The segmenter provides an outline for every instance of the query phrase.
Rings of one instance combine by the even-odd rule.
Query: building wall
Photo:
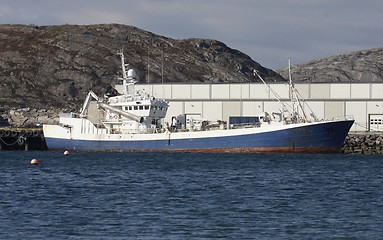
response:
[[[229,116],[250,116],[258,114],[265,111],[270,112],[279,112],[283,105],[274,99],[276,94],[282,102],[289,100],[290,92],[288,84],[270,84],[270,89],[259,83],[248,83],[240,84],[236,83],[234,84],[162,84],[136,85],[136,90],[142,90],[158,98],[163,98],[169,101],[170,106],[165,121],[170,122],[171,117],[183,114],[201,114],[201,118],[213,121],[216,120],[222,120],[227,121]],[[330,119],[348,116],[353,117],[356,122],[350,131],[365,131],[369,129],[369,117],[372,113],[376,118],[383,114],[383,83],[313,83],[309,84],[295,84],[296,88],[308,104],[304,108],[307,113],[312,109],[318,119]],[[117,90],[121,91],[121,86],[116,86]],[[383,130],[383,126],[379,129]]]

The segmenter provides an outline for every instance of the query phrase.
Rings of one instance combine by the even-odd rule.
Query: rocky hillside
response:
[[[298,65],[292,67],[292,77],[295,82],[316,82],[314,83],[323,82],[370,82],[378,82],[383,83],[383,48],[376,49],[364,50],[334,56],[310,62],[306,64]],[[277,70],[277,72],[287,79],[288,77],[288,68]]]
[[[178,40],[157,35],[131,26],[112,24],[106,25],[66,25],[52,26],[0,25],[0,109],[0,122],[10,122],[12,126],[29,126],[54,121],[59,111],[78,111],[87,93],[91,89],[100,95],[116,83],[117,77],[121,76],[120,61],[116,53],[123,48],[128,63],[139,73],[139,83],[161,83],[163,78],[164,83],[186,82],[211,83],[258,82],[252,73],[253,69],[259,70],[266,81],[284,81],[288,78],[287,69],[282,69],[275,72],[258,64],[245,54],[233,49],[218,41],[206,39],[188,39]],[[383,82],[383,62],[382,57],[383,49],[370,49],[331,57],[292,67],[294,82]]]
[[[199,82],[203,83],[220,82],[248,82],[259,81],[251,74],[254,67],[262,72],[268,81],[286,81],[282,77],[273,71],[263,67],[245,54],[228,47],[223,43],[218,41],[205,39],[195,39],[177,40],[154,34],[131,26],[121,25],[94,25],[84,26],[70,25],[48,26],[0,25],[0,41],[2,47],[0,53],[0,106],[19,108],[45,109],[78,109],[90,89],[99,94],[104,93],[107,87],[116,83],[116,79],[121,75],[119,58],[116,54],[118,50],[123,49],[128,62],[138,71],[140,82],[160,83],[163,79],[165,83],[172,82]]]

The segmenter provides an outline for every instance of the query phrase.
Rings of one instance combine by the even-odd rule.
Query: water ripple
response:
[[[0,155],[1,170],[0,229],[2,238],[10,239],[219,239],[379,239],[383,234],[383,159],[379,156],[329,155],[203,154],[180,153],[174,154],[140,153],[72,153],[66,156],[59,152],[12,152],[2,151]],[[39,166],[30,166],[30,158],[39,158]]]

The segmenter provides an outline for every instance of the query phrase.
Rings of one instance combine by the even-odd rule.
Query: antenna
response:
[[[288,72],[289,80],[289,84],[292,85],[292,81],[291,68],[291,58],[289,55],[288,60]]]
[[[164,75],[163,77],[164,73],[164,53],[162,48],[161,61],[161,82],[163,85],[164,77]]]
[[[150,50],[148,45],[148,49],[147,64],[147,84],[151,83],[150,82],[150,58],[149,54]]]

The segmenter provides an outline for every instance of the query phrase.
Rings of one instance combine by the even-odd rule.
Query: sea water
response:
[[[72,152],[68,155],[53,151],[0,151],[0,239],[7,239],[383,239],[383,155],[352,155],[251,154],[145,153],[88,153]],[[38,159],[39,165],[30,165],[32,158]]]

